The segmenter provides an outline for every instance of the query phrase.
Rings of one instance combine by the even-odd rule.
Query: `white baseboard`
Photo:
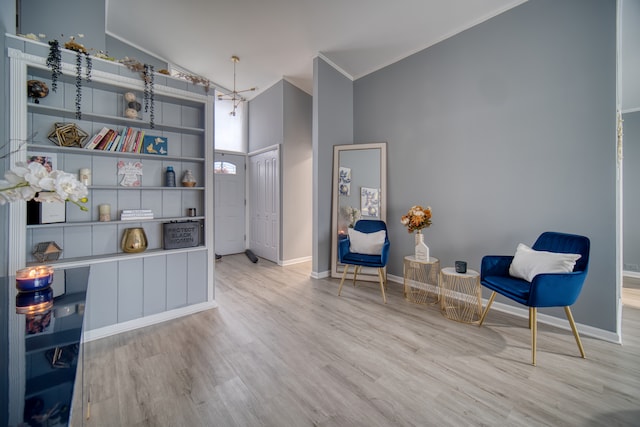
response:
[[[623,272],[623,276],[626,277],[636,278],[640,278],[640,272],[625,270]]]
[[[209,309],[219,307],[214,299],[213,301],[191,305],[189,306],[167,311],[137,319],[83,332],[83,341],[87,342],[103,338],[121,333],[156,324],[181,317]]]
[[[330,271],[328,270],[321,272],[316,272],[312,271],[310,275],[312,279],[319,279],[328,278],[330,275]]]
[[[285,266],[297,264],[311,261],[313,257],[309,256],[308,257],[304,257],[293,259],[278,262],[280,266]]]

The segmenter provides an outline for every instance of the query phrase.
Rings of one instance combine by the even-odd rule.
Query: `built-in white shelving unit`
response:
[[[76,52],[63,50],[62,71],[56,92],[51,91],[51,72],[46,65],[49,45],[7,35],[9,61],[11,164],[26,160],[30,155],[43,154],[55,158],[55,168],[76,174],[82,168],[91,168],[92,176],[86,212],[68,202],[66,208],[66,222],[26,225],[26,203],[14,203],[10,206],[9,269],[15,270],[38,262],[31,253],[38,242],[54,241],[63,248],[61,259],[50,263],[56,270],[87,265],[91,267],[88,303],[91,308],[85,321],[85,335],[97,338],[214,306],[213,193],[213,91],[207,93],[203,87],[159,74],[155,75],[154,127],[150,126],[148,112],[139,119],[124,118],[124,93],[134,92],[142,104],[144,88],[142,77],[120,64],[93,58],[92,81],[82,81],[81,121],[76,118],[75,102],[76,86]],[[47,138],[56,123],[74,123],[92,137],[104,126],[119,130],[125,127],[143,130],[145,134],[169,138],[167,156],[136,153],[115,152],[58,146]],[[163,250],[163,222],[197,221],[201,228],[200,244],[196,247]],[[120,241],[125,228],[143,227],[148,239],[148,250],[137,254],[124,253],[120,248]],[[119,186],[118,165],[121,161],[143,163],[140,187]],[[37,104],[27,97],[27,81],[33,79],[43,81],[50,87],[50,93]],[[154,219],[119,220],[120,211],[127,209],[152,209]],[[168,165],[174,167],[178,187],[164,187],[164,173]],[[192,171],[197,181],[197,187],[180,187],[181,176],[187,169]],[[111,205],[111,222],[99,222],[99,204]],[[187,210],[195,207],[198,216],[189,216]]]

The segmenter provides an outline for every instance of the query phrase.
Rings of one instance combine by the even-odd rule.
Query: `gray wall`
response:
[[[573,310],[576,321],[609,331],[616,331],[615,136],[616,86],[616,2],[595,0],[533,0],[425,50],[354,82],[354,137],[359,142],[388,141],[388,221],[392,243],[388,273],[402,277],[402,257],[413,252],[414,241],[400,223],[400,218],[414,203],[433,207],[433,224],[425,233],[425,241],[444,268],[459,259],[469,261],[469,267],[478,270],[483,254],[513,254],[519,242],[531,244],[542,231],[551,230],[587,235],[592,241],[590,271],[582,293]],[[542,310],[557,317],[565,317],[561,309]]]
[[[328,275],[330,270],[331,250],[331,218],[333,145],[353,144],[353,117],[354,105],[353,82],[332,67],[322,59],[317,56],[314,60],[313,135],[313,251],[312,274],[319,276]]]
[[[42,33],[46,35],[46,40],[59,40],[61,44],[69,40],[69,36],[75,36],[77,41],[85,46],[93,54],[100,50],[105,51],[105,1],[96,1],[60,0],[53,1],[47,0],[21,0],[20,23],[20,32],[24,34],[31,33],[38,34]],[[83,34],[84,38],[78,38],[78,34]]]
[[[168,64],[147,53],[143,52],[120,40],[106,34],[106,50],[110,56],[120,59],[126,57],[132,58],[144,64],[154,65],[156,72],[161,69],[168,69]]]
[[[623,114],[624,126],[624,149],[623,184],[624,188],[623,195],[623,211],[624,219],[623,223],[624,231],[623,247],[624,270],[636,272],[640,272],[640,214],[640,193],[638,190],[638,183],[640,183],[640,111]]]
[[[278,144],[282,144],[284,140],[283,120],[283,87],[284,81],[281,80],[257,96],[249,102],[249,138],[248,151],[251,152]]]
[[[312,100],[311,96],[285,80],[283,84],[284,103],[283,108],[284,124],[283,129],[285,145],[282,155],[282,208],[282,260],[287,261],[311,256],[312,225],[310,212],[312,208],[312,123]],[[300,214],[305,211],[310,214]]]
[[[312,168],[311,129],[311,117],[312,105],[311,96],[286,81],[282,80],[248,102],[250,106],[249,125],[249,152],[280,144],[280,168],[281,172],[280,192],[281,196],[280,205],[280,234],[279,259],[283,262],[311,256],[311,246],[312,226],[309,220],[312,207],[312,189],[311,172]],[[310,215],[300,215],[306,211]]]
[[[620,48],[621,54],[621,107],[623,111],[630,109],[636,109],[640,107],[640,4],[640,0],[619,0],[621,11],[621,44]]]

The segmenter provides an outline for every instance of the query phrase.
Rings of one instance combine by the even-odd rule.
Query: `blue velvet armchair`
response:
[[[493,291],[479,322],[481,326],[497,294],[500,294],[512,300],[529,307],[529,326],[531,330],[532,364],[536,365],[537,307],[563,307],[579,349],[582,358],[586,357],[570,308],[578,298],[587,275],[589,258],[590,242],[587,237],[570,234],[551,232],[545,232],[539,236],[532,249],[539,251],[582,255],[576,261],[572,272],[562,273],[548,273],[535,275],[531,282],[510,276],[509,269],[515,256],[486,256],[482,259],[481,270],[481,284]]]
[[[388,237],[386,223],[380,220],[358,220],[354,226],[354,230],[364,233],[373,233],[384,230],[385,236],[380,254],[364,254],[351,251],[351,246],[349,237],[341,238],[338,243],[338,252],[339,262],[345,265],[338,293],[339,297],[350,265],[354,265],[353,280],[353,285],[355,286],[357,275],[360,271],[362,267],[372,267],[378,269],[378,276],[384,304],[386,304],[385,285],[386,287],[386,273],[384,269],[387,263],[389,252],[390,243]]]

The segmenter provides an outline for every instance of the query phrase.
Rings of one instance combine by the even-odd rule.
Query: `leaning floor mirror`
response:
[[[386,143],[369,143],[365,144],[334,145],[333,170],[332,229],[331,276],[341,278],[344,271],[344,265],[338,262],[338,241],[348,235],[348,228],[353,226],[358,219],[378,219],[386,221]],[[378,281],[377,268],[363,268],[358,275],[358,280],[365,280]],[[353,278],[352,274],[348,273],[347,278]]]

